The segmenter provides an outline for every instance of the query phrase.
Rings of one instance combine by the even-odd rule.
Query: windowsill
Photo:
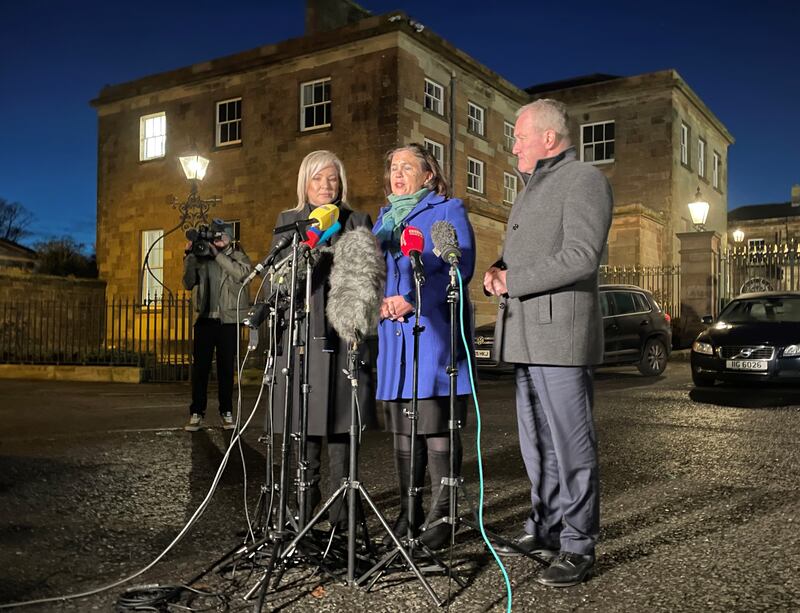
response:
[[[468,187],[466,191],[471,194],[483,197],[485,197],[485,193],[481,191],[478,191]]]
[[[709,185],[710,183],[709,179],[704,176],[698,174],[698,179],[704,183],[704,184]]]
[[[243,145],[243,141],[239,140],[241,141],[214,145],[216,146],[212,149],[215,151],[222,151],[228,149],[240,149]]]
[[[299,135],[303,135],[319,133],[332,131],[332,124],[327,124],[327,125],[310,128],[301,128],[298,132]]]
[[[441,114],[433,110],[423,107],[423,112],[431,116],[439,119],[443,121],[447,120],[446,114],[444,113]]]
[[[474,131],[467,128],[467,133],[488,143],[488,139],[485,134],[482,134]]]
[[[694,172],[694,169],[688,164],[681,161],[680,163],[682,167],[691,172]]]
[[[593,161],[589,162],[585,162],[585,163],[597,166],[600,165],[613,164],[615,161],[615,157],[614,159],[606,160]]]

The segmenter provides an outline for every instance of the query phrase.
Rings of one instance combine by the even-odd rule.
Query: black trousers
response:
[[[233,379],[235,356],[238,339],[236,324],[224,324],[215,319],[201,318],[194,324],[193,357],[193,365],[191,373],[192,395],[190,414],[205,415],[207,404],[207,389],[214,351],[216,351],[219,408],[220,415],[232,412]]]

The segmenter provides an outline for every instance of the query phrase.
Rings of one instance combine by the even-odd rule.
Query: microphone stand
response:
[[[312,284],[312,264],[309,250],[304,253],[306,275],[305,284],[305,302],[302,316],[304,321],[303,336],[300,352],[300,357],[302,365],[300,383],[301,401],[299,421],[298,446],[298,468],[297,472],[298,478],[297,484],[298,490],[298,528],[302,529],[306,523],[307,492],[309,485],[307,481],[308,465],[307,448],[308,412],[310,391],[309,378],[310,323]]]
[[[428,548],[414,539],[413,528],[415,518],[414,503],[417,496],[422,487],[416,487],[413,481],[415,463],[414,454],[417,434],[418,404],[419,335],[424,331],[426,327],[419,325],[422,311],[421,280],[420,275],[415,274],[415,321],[413,333],[412,396],[410,409],[405,412],[410,422],[411,435],[409,468],[410,480],[408,494],[408,517],[409,525],[405,541],[408,549],[404,548],[403,543],[395,536],[388,523],[382,521],[384,528],[395,544],[395,548],[389,552],[368,571],[357,580],[355,584],[360,585],[372,577],[366,588],[368,592],[386,572],[399,555],[403,557],[406,567],[412,571],[435,603],[437,607],[443,606],[446,602],[438,596],[413,560],[416,545],[420,546],[425,555],[434,562],[435,566],[425,568],[426,572],[431,571],[436,572],[445,571],[449,573],[449,568]]]

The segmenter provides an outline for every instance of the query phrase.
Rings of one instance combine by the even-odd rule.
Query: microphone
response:
[[[434,245],[433,249],[433,253],[440,257],[451,265],[457,265],[461,256],[459,245],[454,226],[450,223],[444,220],[440,220],[433,223],[431,230],[431,238]]]
[[[416,279],[421,286],[425,283],[425,276],[423,264],[421,258],[421,254],[424,249],[425,242],[423,233],[418,228],[411,226],[407,226],[401,234],[400,243],[401,252],[411,260],[412,268]]]
[[[307,231],[307,239],[300,244],[312,249],[325,243],[330,237],[338,232],[341,228],[341,224],[338,220],[329,227],[325,231],[312,227]]]
[[[326,312],[329,323],[341,338],[349,343],[357,343],[365,336],[375,331],[379,320],[380,306],[384,293],[386,270],[383,254],[374,235],[367,228],[359,227],[344,233],[333,248],[334,253],[332,270],[329,279],[330,288],[327,299]]]
[[[333,204],[327,204],[315,208],[310,214],[307,221],[318,226],[320,230],[325,231],[338,222],[339,212],[339,208]],[[278,240],[275,245],[270,251],[264,260],[256,265],[248,276],[243,279],[242,283],[246,285],[251,281],[273,262],[279,252],[286,248],[292,241],[292,233],[284,233]],[[297,229],[295,224],[291,224],[289,229]],[[282,229],[287,226],[281,226]],[[307,240],[311,239],[307,236]]]

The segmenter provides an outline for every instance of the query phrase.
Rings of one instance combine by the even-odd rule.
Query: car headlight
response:
[[[695,341],[692,346],[692,350],[697,353],[702,354],[709,355],[713,355],[713,346],[709,343],[699,341]]]
[[[800,356],[800,344],[793,344],[785,347],[783,352],[783,356],[787,357]]]

